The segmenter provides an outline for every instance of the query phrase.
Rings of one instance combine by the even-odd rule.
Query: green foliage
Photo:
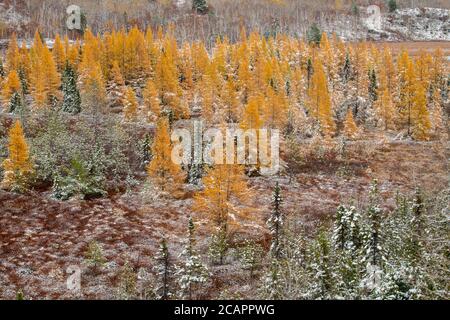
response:
[[[191,217],[188,224],[188,236],[185,242],[185,247],[180,256],[182,259],[181,265],[177,266],[177,275],[182,297],[187,299],[192,300],[201,285],[207,281],[209,277],[209,273],[207,267],[202,263],[201,258],[196,249],[195,225]]]
[[[118,278],[118,284],[117,293],[118,299],[125,300],[132,300],[136,298],[137,294],[136,284],[137,282],[137,276],[133,269],[130,265],[128,260],[122,267],[119,273]]]
[[[358,16],[359,16],[359,8],[355,1],[352,1],[351,7],[351,11],[353,15]]]
[[[369,71],[369,85],[368,89],[369,97],[372,102],[376,101],[378,98],[378,85],[376,75],[376,73],[374,69],[370,70]]]
[[[63,97],[62,110],[69,113],[74,114],[81,112],[81,98],[80,93],[77,87],[77,77],[75,71],[67,61],[62,77],[62,87]]]
[[[23,103],[21,95],[17,92],[14,92],[11,97],[8,105],[8,109],[10,113],[20,113],[23,107]]]
[[[106,191],[104,189],[104,177],[101,173],[95,172],[95,167],[90,163],[85,163],[78,159],[73,159],[70,166],[66,172],[66,175],[60,177],[56,176],[53,185],[53,194],[55,198],[62,200],[67,200],[76,195],[81,195],[85,199],[97,198],[106,195]]]
[[[135,143],[130,143],[132,137],[114,120],[107,118],[100,124],[91,125],[90,119],[78,118],[77,125],[72,127],[69,121],[60,112],[53,110],[44,117],[45,121],[33,134],[35,138],[31,141],[32,154],[36,162],[37,179],[42,183],[52,184],[55,197],[59,199],[67,199],[73,196],[80,195],[86,198],[104,195],[109,188],[125,187],[125,182],[131,171],[130,165],[133,164],[133,159],[137,159],[137,148]],[[36,126],[32,126],[35,131]]]
[[[17,291],[16,296],[16,300],[19,301],[25,300],[25,297],[23,292],[21,289]]]
[[[272,211],[269,219],[267,222],[268,227],[272,237],[271,242],[270,252],[273,257],[279,259],[282,255],[282,242],[283,220],[283,216],[281,210],[282,197],[281,196],[281,189],[278,182],[277,182],[274,189],[272,199]]]
[[[3,64],[3,60],[1,56],[0,58],[0,78],[6,77],[5,76],[5,72]]]
[[[28,81],[26,77],[26,74],[23,68],[20,68],[18,72],[18,74],[21,85],[22,94],[24,95],[29,93],[29,86]]]
[[[398,6],[396,0],[388,0],[388,8],[390,13],[395,12],[397,10]]]
[[[307,41],[314,44],[319,45],[321,41],[322,36],[322,32],[321,31],[316,23],[313,23],[308,30],[307,35]]]
[[[174,293],[172,291],[173,276],[174,276],[172,259],[168,249],[167,243],[165,239],[162,239],[160,245],[156,258],[156,264],[154,270],[156,272],[157,282],[157,286],[155,289],[156,297],[160,300],[167,300],[173,297]]]
[[[264,271],[259,290],[262,299],[438,299],[449,299],[448,283],[449,222],[448,213],[450,194],[449,189],[432,199],[427,200],[423,192],[417,189],[411,198],[401,195],[396,196],[396,208],[388,214],[383,214],[378,186],[378,182],[374,179],[370,189],[367,206],[359,209],[352,205],[340,205],[337,210],[331,235],[330,229],[326,227],[311,238],[302,238],[297,226],[292,226],[286,221],[286,231],[285,254],[282,259],[271,259]]]
[[[208,251],[208,255],[212,263],[213,264],[217,264],[221,265],[224,263],[224,259],[229,247],[226,232],[222,231],[219,231],[211,237],[209,246]]]
[[[195,12],[200,13],[202,14],[207,13],[208,9],[208,5],[206,0],[192,0],[192,7]]]
[[[142,168],[146,168],[150,162],[152,158],[152,150],[153,140],[151,135],[150,134],[146,134],[144,138],[139,143],[139,152],[140,150],[139,156],[141,160],[141,162]]]
[[[102,248],[99,243],[95,241],[91,241],[89,244],[88,248],[85,255],[85,262],[95,270],[97,270],[102,267],[103,267],[106,262],[106,260],[104,256]]]
[[[250,274],[250,278],[253,278],[255,272],[261,265],[263,257],[263,250],[261,246],[254,241],[246,240],[244,244],[238,251],[238,257],[242,267],[244,270],[248,270]]]

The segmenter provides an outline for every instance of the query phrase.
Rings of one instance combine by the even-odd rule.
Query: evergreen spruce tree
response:
[[[153,142],[152,137],[151,135],[147,133],[142,141],[141,146],[141,156],[142,166],[147,167],[150,162],[152,158],[152,148]]]
[[[202,14],[207,13],[208,9],[208,5],[206,0],[193,0],[192,3],[192,7],[195,12],[200,13]]]
[[[227,252],[229,247],[226,231],[220,228],[216,233],[212,235],[209,246],[208,251],[208,255],[212,263],[215,264],[223,265],[224,263],[225,256]]]
[[[0,79],[5,77],[5,72],[3,64],[3,61],[1,57],[0,58]]]
[[[395,12],[397,10],[398,6],[396,0],[388,0],[388,8],[390,13]]]
[[[137,291],[136,287],[137,279],[137,275],[128,261],[124,265],[120,270],[118,278],[118,298],[122,300],[131,300],[136,299]]]
[[[282,288],[281,269],[280,262],[276,259],[271,259],[269,269],[267,273],[264,277],[262,283],[261,290],[260,288],[262,298],[270,300],[277,300],[282,299]]]
[[[351,11],[353,15],[358,16],[359,16],[359,8],[355,1],[352,1],[351,7]]]
[[[21,111],[22,111],[23,106],[22,99],[21,95],[17,92],[14,92],[10,99],[7,110],[8,109],[9,111],[7,112],[14,113],[18,113]]]
[[[381,227],[382,215],[382,211],[379,205],[379,198],[378,181],[374,179],[371,186],[369,196],[369,206],[367,210],[368,226],[368,233],[365,245],[365,260],[368,264],[382,268],[384,260],[384,253],[382,248]]]
[[[367,220],[365,241],[364,242],[362,264],[365,265],[365,276],[363,282],[368,294],[377,297],[381,289],[383,279],[383,275],[385,258],[381,227],[382,229],[382,211],[379,205],[379,196],[378,183],[376,179],[374,179],[371,185],[369,195],[369,205],[367,209]]]
[[[312,59],[310,58],[308,58],[307,63],[307,89],[311,88],[310,87],[310,84],[311,78],[313,74],[313,68]]]
[[[378,98],[378,87],[376,73],[374,69],[370,70],[369,71],[369,86],[368,91],[370,100],[373,102],[377,100]]]
[[[313,245],[312,255],[313,259],[310,267],[312,272],[311,291],[311,295],[313,299],[329,299],[333,297],[334,283],[334,274],[332,266],[332,253],[328,235],[325,231],[321,231],[318,236]]]
[[[185,242],[185,247],[180,256],[182,263],[178,268],[177,273],[178,279],[178,283],[181,289],[182,298],[192,300],[200,286],[208,280],[209,275],[207,267],[203,264],[199,255],[196,249],[195,226],[192,218],[190,218],[188,225],[188,236]]]
[[[350,80],[351,76],[351,63],[349,54],[347,51],[343,68],[342,69],[342,78],[344,82],[345,83],[346,83]]]
[[[29,93],[29,86],[26,74],[23,68],[20,68],[18,74],[21,85],[22,94],[24,95]]]
[[[164,239],[160,242],[160,247],[156,259],[156,263],[155,270],[158,281],[158,285],[156,289],[156,294],[158,299],[162,300],[166,300],[170,299],[173,295],[171,288],[173,274],[171,257],[170,256],[166,240]]]
[[[347,207],[342,205],[340,205],[337,210],[332,237],[332,241],[336,254],[336,264],[339,277],[338,278],[338,286],[340,294],[345,298],[355,298],[358,294],[361,277],[361,268],[359,263],[360,255],[361,236],[360,231],[360,216],[354,206]]]
[[[74,114],[81,112],[81,100],[80,93],[77,87],[77,77],[75,72],[71,65],[67,61],[63,73],[63,85],[62,83],[63,99],[62,110],[69,113]]]
[[[260,267],[262,261],[263,255],[263,250],[261,246],[254,241],[246,240],[243,247],[239,249],[238,254],[241,265],[244,270],[248,270],[250,274],[250,279],[252,279],[256,270]]]
[[[417,265],[421,260],[422,253],[423,247],[423,239],[425,231],[425,218],[424,214],[425,209],[423,197],[420,188],[416,188],[411,208],[411,216],[410,223],[411,229],[409,233],[410,235],[410,244],[409,253],[411,261],[413,265]]]
[[[281,189],[278,182],[277,182],[273,192],[272,203],[272,211],[270,217],[267,222],[272,238],[271,242],[270,253],[272,257],[276,259],[280,259],[282,255],[282,240],[283,216],[281,210],[282,197],[281,196]]]
[[[321,41],[322,36],[322,32],[321,31],[316,23],[313,23],[310,27],[307,33],[307,39],[309,43],[312,43],[316,45],[319,45]]]

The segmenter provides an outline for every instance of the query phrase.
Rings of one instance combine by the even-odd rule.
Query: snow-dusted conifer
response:
[[[283,216],[281,210],[282,197],[281,196],[281,189],[278,182],[277,182],[273,192],[272,203],[272,211],[270,217],[267,222],[272,238],[271,243],[270,252],[272,256],[277,259],[281,258],[282,254],[282,246],[281,242],[283,223]]]
[[[21,111],[23,106],[22,98],[20,94],[18,92],[14,92],[11,97],[7,108],[9,113],[17,113]]]
[[[160,244],[159,250],[156,259],[156,263],[155,270],[158,281],[156,289],[156,295],[158,299],[162,300],[166,300],[170,299],[173,295],[171,288],[173,273],[172,263],[166,240],[167,239],[163,239]]]
[[[69,113],[74,114],[78,114],[81,110],[81,98],[80,93],[77,87],[77,77],[75,72],[71,65],[67,61],[63,73],[63,82],[62,86],[63,98],[62,110]]]
[[[207,267],[203,264],[199,255],[196,249],[195,226],[192,218],[190,218],[188,224],[188,236],[186,240],[184,249],[180,255],[182,261],[181,265],[177,268],[178,283],[181,289],[181,297],[189,300],[193,299],[195,290],[208,280],[209,275]]]

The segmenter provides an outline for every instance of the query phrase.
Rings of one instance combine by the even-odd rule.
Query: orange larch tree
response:
[[[3,161],[4,177],[1,184],[2,188],[13,190],[23,190],[27,188],[31,174],[33,173],[33,166],[30,158],[28,145],[26,141],[20,121],[16,121],[15,123],[9,131],[8,157]]]
[[[251,197],[252,192],[248,189],[242,167],[237,165],[223,164],[213,166],[202,180],[203,181],[204,189],[195,195],[193,209],[199,213],[200,217],[206,220],[207,224],[215,235],[219,237],[221,241],[226,241],[232,232],[237,230],[250,218],[249,214],[249,210],[244,208],[243,204],[248,204],[248,201]],[[221,252],[220,257],[222,263],[224,252]]]
[[[136,120],[138,108],[138,103],[134,90],[130,87],[128,87],[126,91],[124,107],[124,113],[125,119],[129,121]]]
[[[309,108],[312,115],[319,121],[321,128],[322,133],[326,136],[330,136],[334,135],[336,127],[333,117],[331,107],[331,100],[330,95],[328,90],[327,79],[321,63],[319,59],[317,58],[314,63],[314,73],[311,79],[311,83],[310,87],[308,91],[309,103]]]
[[[165,117],[161,117],[158,121],[155,139],[152,148],[152,152],[153,158],[147,168],[148,174],[159,187],[164,191],[171,191],[177,188],[183,180],[184,176],[180,166],[172,161],[172,152],[170,135],[169,120]]]
[[[161,103],[158,91],[156,86],[153,80],[149,79],[147,82],[143,92],[143,99],[146,116],[149,121],[155,119],[159,117],[161,113]]]

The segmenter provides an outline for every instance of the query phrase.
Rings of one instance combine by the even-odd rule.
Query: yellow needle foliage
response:
[[[153,158],[147,168],[148,174],[159,187],[164,191],[168,191],[176,189],[183,180],[183,173],[180,166],[173,162],[171,154],[172,152],[170,135],[169,122],[166,117],[161,117],[158,122],[155,139],[152,148],[152,152]]]
[[[28,180],[33,171],[32,163],[30,159],[29,150],[20,121],[16,121],[9,131],[8,158],[3,161],[4,177],[1,184],[2,188],[13,190],[21,190],[26,189]]]
[[[230,231],[230,226],[239,226],[244,220],[249,218],[249,214],[248,210],[244,210],[240,205],[247,203],[251,197],[251,193],[248,189],[246,181],[244,180],[243,167],[236,165],[223,164],[214,166],[203,179],[204,189],[196,194],[194,198],[194,210],[207,220],[210,227],[216,231],[220,231],[226,234]]]

